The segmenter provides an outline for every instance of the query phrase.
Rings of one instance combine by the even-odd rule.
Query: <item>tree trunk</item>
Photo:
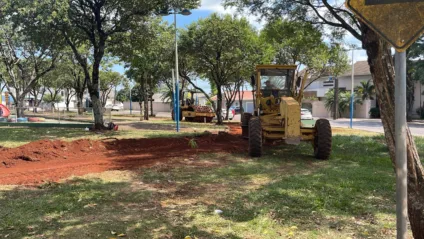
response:
[[[140,121],[143,121],[143,117],[144,119],[143,114],[143,103],[140,99],[138,102],[138,103],[140,106]]]
[[[37,112],[37,108],[39,104],[38,98],[37,100],[38,96],[37,97],[38,93],[39,92],[37,92],[34,98],[33,113],[37,113],[38,111]]]
[[[150,102],[150,106],[151,112],[150,116],[153,117],[154,116],[153,107],[153,97]]]
[[[84,111],[83,108],[83,98],[84,92],[79,92],[75,95],[77,95],[77,101],[78,115],[82,115]]]
[[[16,98],[16,104],[15,102],[16,108],[17,118],[25,117],[24,116],[24,101],[25,97],[22,95],[17,95]]]
[[[105,49],[105,42],[107,37],[101,35],[99,38],[99,42],[97,47],[94,47],[94,62],[92,68],[92,80],[91,84],[88,84],[91,100],[93,104],[93,110],[95,121],[95,125],[94,125],[96,129],[105,129],[103,115],[103,107],[102,103],[100,99],[99,85],[100,71],[100,64],[104,55]]]
[[[149,112],[148,97],[148,93],[146,85],[146,82],[144,82],[143,93],[144,110],[144,120],[149,120]]]
[[[390,46],[384,42],[370,29],[365,24],[361,24],[361,29],[363,33],[363,40],[362,38],[363,47],[367,52],[370,69],[375,85],[376,93],[380,108],[381,118],[384,128],[386,141],[389,151],[393,167],[395,167],[395,106],[394,102],[395,96],[395,76],[393,59],[391,56]],[[415,239],[424,239],[424,172],[415,144],[414,139],[408,127],[407,128],[407,157],[408,179],[408,211],[409,219],[413,235]]]
[[[240,114],[241,115],[240,120],[241,122],[243,119],[244,109],[243,105],[244,93],[244,86],[243,84],[239,87],[242,89],[239,89],[238,94],[239,98],[239,102]]]
[[[229,120],[229,113],[230,107],[227,103],[226,105],[226,114],[225,119],[228,120]]]
[[[412,113],[415,99],[414,95],[415,89],[415,81],[412,79],[411,74],[412,73],[407,73],[407,95],[406,93],[407,101],[407,106],[406,110],[407,116],[407,122],[412,122]]]
[[[95,129],[103,129],[105,128],[104,124],[103,115],[103,109],[102,104],[97,94],[97,90],[90,90],[90,96],[92,103],[93,107],[94,121],[94,125]]]
[[[217,102],[216,111],[218,123],[218,125],[221,125],[223,123],[222,118],[222,92],[221,87],[217,87]],[[228,114],[228,111],[227,112]]]
[[[70,100],[66,100],[65,102],[66,106],[66,111],[69,112],[70,111],[69,108]]]
[[[144,104],[144,118],[145,120],[149,120],[149,108],[148,101],[145,97]],[[147,94],[144,95],[147,96]]]

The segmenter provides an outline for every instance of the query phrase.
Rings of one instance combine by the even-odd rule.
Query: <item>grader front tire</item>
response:
[[[243,113],[241,126],[242,128],[242,136],[244,139],[248,139],[249,137],[249,122],[252,117],[252,114],[250,113]]]
[[[254,157],[261,157],[262,153],[262,130],[261,125],[260,118],[256,117],[250,119],[249,124],[249,156]]]
[[[331,126],[328,120],[324,119],[319,119],[316,121],[315,128],[314,149],[314,155],[316,159],[324,160],[328,160],[330,156],[332,149],[332,133]]]

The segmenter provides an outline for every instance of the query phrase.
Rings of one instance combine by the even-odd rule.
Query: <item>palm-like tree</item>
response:
[[[375,87],[372,82],[371,79],[367,81],[361,81],[359,86],[355,87],[357,88],[355,89],[358,94],[361,95],[362,100],[374,100],[375,92]]]
[[[337,117],[342,117],[343,113],[348,109],[349,109],[351,102],[351,92],[349,91],[341,91],[339,92],[338,101],[338,108],[339,116]],[[334,90],[332,89],[325,94],[325,106],[327,110],[331,111],[333,110],[334,102]],[[354,100],[354,106],[356,106],[356,104],[361,104],[363,103],[361,99],[362,98],[355,97]]]

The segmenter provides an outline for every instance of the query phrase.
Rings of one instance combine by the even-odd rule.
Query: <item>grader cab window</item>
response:
[[[261,89],[263,97],[267,97],[274,96],[274,97],[291,96],[291,89],[293,82],[294,74],[294,70],[280,69],[261,69],[260,72],[260,77]]]

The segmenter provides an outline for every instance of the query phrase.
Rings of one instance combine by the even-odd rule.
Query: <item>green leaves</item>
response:
[[[359,87],[358,85],[355,89],[359,95],[362,99],[363,100],[374,100],[375,92],[375,87],[373,84],[371,79],[367,81],[361,81]]]
[[[341,116],[345,111],[349,109],[351,101],[351,92],[349,91],[339,91],[338,102],[338,111]],[[330,111],[332,111],[334,106],[334,90],[332,89],[325,94],[325,107]],[[362,102],[361,98],[356,95],[355,96],[354,101],[354,105],[358,104],[362,104]]]
[[[275,61],[279,64],[304,64],[310,60],[313,56],[312,51],[323,44],[322,41],[322,34],[318,29],[311,24],[303,22],[299,22],[282,19],[275,19],[277,20],[270,21],[264,28],[261,33],[261,37],[264,41],[273,46],[275,53]]]
[[[217,14],[213,14],[207,18],[203,19],[191,24],[186,31],[182,32],[180,39],[180,48],[181,52],[196,61],[193,65],[193,70],[197,73],[214,82],[218,88],[227,83],[233,78],[244,76],[249,76],[253,71],[255,65],[261,61],[260,56],[260,48],[257,34],[245,18],[238,19],[229,15],[221,16]]]

